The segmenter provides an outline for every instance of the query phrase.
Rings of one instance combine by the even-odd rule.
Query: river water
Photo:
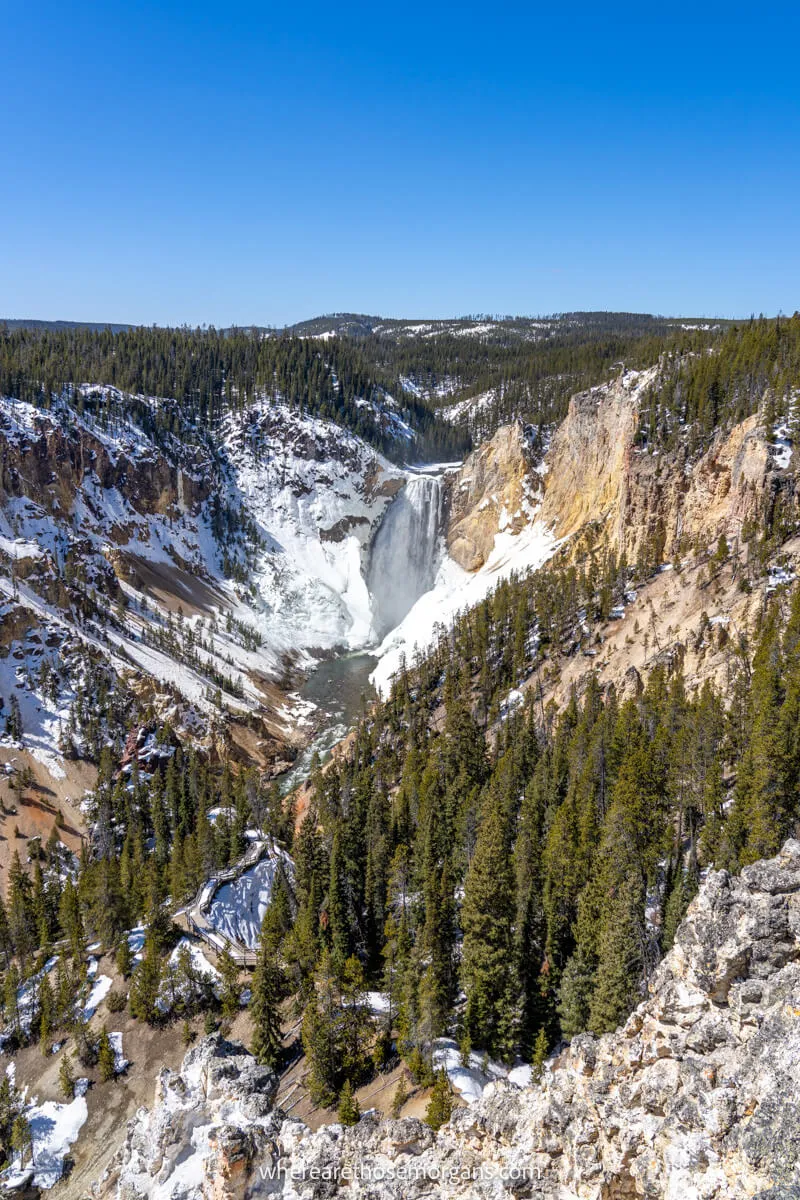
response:
[[[318,729],[311,741],[300,754],[290,770],[279,777],[278,781],[283,794],[301,784],[308,776],[312,758],[315,752],[325,761],[334,746],[360,718],[366,707],[377,696],[368,679],[378,660],[369,654],[361,653],[341,656],[322,663],[308,677],[299,690],[300,697],[313,703],[318,707],[314,716]]]

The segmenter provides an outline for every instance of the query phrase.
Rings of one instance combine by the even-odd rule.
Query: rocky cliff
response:
[[[366,1115],[355,1128],[325,1127],[315,1133],[270,1107],[276,1080],[240,1048],[213,1036],[188,1053],[180,1073],[162,1072],[153,1108],[136,1114],[112,1168],[94,1190],[97,1197],[230,1200],[269,1195],[318,1200],[340,1194],[358,1198],[487,1197],[538,1197],[549,1200],[618,1200],[638,1196],[676,1200],[787,1200],[800,1194],[800,841],[789,841],[777,858],[747,867],[739,877],[710,872],[651,983],[649,995],[619,1031],[598,1039],[584,1034],[547,1065],[541,1084],[524,1090],[505,1082],[492,1083],[473,1107],[459,1109],[437,1135],[416,1119],[382,1122]]]
[[[631,563],[645,555],[653,563],[671,560],[688,551],[716,545],[721,533],[734,546],[749,523],[762,521],[779,502],[796,515],[797,497],[789,444],[766,429],[760,415],[751,416],[728,430],[719,432],[703,449],[692,454],[679,439],[675,450],[650,453],[639,444],[638,431],[660,368],[656,366],[645,371],[624,371],[614,380],[572,397],[567,416],[554,432],[544,457],[531,430],[518,421],[500,428],[489,441],[480,446],[448,480],[449,499],[446,536],[448,553],[461,567],[472,572],[485,565],[499,531],[517,533],[535,518],[548,528],[559,541],[569,541],[590,525],[601,532],[602,540]]]
[[[496,534],[503,529],[515,534],[530,522],[541,490],[541,479],[535,468],[542,455],[537,449],[532,432],[518,421],[500,428],[493,437],[469,456],[457,473],[448,479],[450,498],[446,540],[449,554],[464,570],[475,571],[484,565],[493,547]]]
[[[648,404],[648,390],[657,378],[658,366],[643,372],[627,371],[613,381],[572,397],[566,419],[554,433],[546,458],[546,485],[540,516],[560,540],[574,535],[590,521],[600,526],[608,543],[632,562],[647,552],[667,562],[690,546],[704,547],[716,542],[722,532],[733,545],[747,522],[765,517],[780,495],[792,510],[797,506],[788,446],[778,446],[758,415],[751,416],[728,431],[720,432],[703,452],[690,457],[685,444],[670,453],[647,453],[637,443],[638,418]]]

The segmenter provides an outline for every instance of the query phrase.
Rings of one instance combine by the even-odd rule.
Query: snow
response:
[[[32,559],[42,558],[43,551],[36,542],[26,541],[21,538],[12,539],[0,536],[0,550],[13,560]]]
[[[368,646],[371,626],[371,605],[362,569],[365,546],[391,498],[366,481],[402,478],[402,473],[355,436],[331,422],[302,416],[282,405],[265,404],[252,410],[246,419],[226,420],[224,439],[234,487],[254,519],[268,552],[260,555],[252,578],[262,612],[258,626],[277,652],[324,650],[342,646],[353,651]]]
[[[119,1074],[126,1070],[130,1064],[128,1059],[124,1058],[121,1032],[109,1032],[109,1038],[115,1057],[115,1073]]]
[[[178,510],[166,514],[139,511],[133,490],[103,486],[95,471],[87,469],[68,510],[56,510],[55,517],[28,497],[9,497],[0,513],[0,549],[11,556],[43,558],[45,570],[62,570],[67,550],[79,540],[90,571],[105,571],[108,555],[146,562],[187,607],[183,631],[205,627],[194,648],[199,663],[192,666],[153,644],[166,622],[161,596],[144,595],[126,579],[120,584],[129,602],[121,628],[108,628],[98,637],[56,612],[21,581],[16,595],[9,579],[1,581],[4,594],[107,656],[118,672],[131,666],[178,690],[201,713],[214,716],[212,675],[232,677],[243,696],[222,691],[224,707],[243,713],[258,708],[266,698],[257,681],[282,677],[287,653],[294,654],[297,668],[311,668],[319,653],[341,648],[360,649],[369,643],[371,622],[370,600],[362,570],[366,547],[392,495],[382,484],[402,474],[361,439],[331,421],[313,418],[283,404],[260,399],[242,414],[230,414],[223,423],[220,451],[223,499],[231,510],[243,510],[256,525],[257,541],[237,532],[224,547],[241,569],[247,560],[249,580],[244,584],[225,577],[222,550],[212,532],[210,502],[189,509],[181,500],[181,481],[204,469],[202,450],[194,466],[186,469],[187,449],[177,442],[163,452],[178,472]],[[84,429],[103,446],[111,462],[156,463],[162,453],[132,422],[116,418],[112,432],[58,401],[50,412],[0,397],[0,423],[5,439],[21,441],[58,426]],[[56,775],[64,771],[57,749],[60,724],[66,714],[37,698],[23,714],[26,747]],[[359,402],[372,410],[376,423],[407,442],[414,437],[391,396]],[[227,614],[259,637],[257,649],[246,649],[241,635],[226,628]],[[13,657],[3,663],[0,696],[16,686]],[[116,389],[86,385],[78,390],[119,399]],[[203,615],[198,614],[192,579],[203,581]],[[166,402],[140,396],[151,408]],[[294,714],[277,715],[290,728]]]
[[[478,1051],[471,1051],[469,1058],[469,1067],[462,1066],[460,1051],[455,1041],[447,1038],[440,1038],[434,1042],[433,1063],[435,1069],[444,1068],[452,1086],[459,1094],[466,1104],[471,1105],[481,1098],[486,1087],[499,1079],[506,1079],[520,1087],[530,1087],[532,1080],[531,1065],[519,1062],[510,1070],[501,1064],[489,1059]]]
[[[789,466],[792,456],[793,446],[788,423],[782,422],[776,425],[772,431],[772,442],[770,449],[775,468],[779,470],[786,470]]]
[[[44,765],[53,778],[65,778],[63,760],[58,748],[61,731],[68,721],[69,703],[74,693],[62,693],[56,701],[51,700],[38,685],[38,669],[45,658],[54,666],[58,663],[58,654],[45,649],[40,642],[31,642],[30,637],[11,643],[7,657],[0,659],[0,693],[6,704],[0,719],[0,727],[3,727],[11,696],[15,695],[19,703],[22,722],[22,738],[19,744],[30,752],[33,758]],[[0,744],[17,745],[4,735],[0,739]]]
[[[202,976],[216,982],[221,979],[220,972],[209,962],[198,943],[183,936],[170,955],[169,962],[176,966],[183,947],[188,948],[193,968]]]
[[[271,898],[272,890],[280,859],[277,855],[268,854],[253,867],[234,880],[224,884],[217,890],[209,909],[207,918],[210,925],[226,938],[252,949],[257,946],[263,918]]]
[[[390,1001],[387,993],[374,991],[370,991],[365,994],[366,1002],[372,1014],[376,1016],[382,1016],[387,1015],[390,1011]]]
[[[463,417],[471,417],[488,409],[497,399],[497,392],[495,388],[457,402],[439,410],[439,416],[444,420],[452,424],[459,422]]]
[[[171,953],[156,1003],[159,1010],[163,1013],[169,1013],[178,1000],[191,1003],[204,989],[203,984],[208,983],[215,993],[219,994],[218,986],[221,981],[221,974],[207,959],[198,943],[184,936]],[[180,958],[183,950],[188,950],[190,962],[194,977],[191,981],[178,972]]]
[[[127,940],[135,962],[141,961],[142,957],[145,938],[145,930],[144,926],[138,926],[127,933]]]
[[[83,1018],[87,1021],[91,1019],[99,1006],[108,994],[112,986],[112,979],[105,975],[99,975],[95,979],[86,1001],[82,1009]]]
[[[496,533],[493,549],[485,563],[477,572],[468,573],[445,553],[432,589],[421,596],[401,623],[389,633],[375,652],[379,662],[369,679],[384,697],[389,693],[392,678],[399,669],[404,658],[411,664],[415,649],[425,650],[435,641],[437,627],[448,627],[459,612],[477,604],[487,596],[499,582],[514,573],[521,573],[538,568],[553,554],[559,544],[550,530],[540,521],[534,519],[517,534],[507,530]]]
[[[794,581],[796,577],[794,573],[786,568],[775,565],[768,568],[766,591],[768,594],[780,587],[784,586]]]
[[[31,1130],[33,1145],[33,1185],[43,1189],[53,1188],[63,1174],[65,1157],[76,1140],[89,1115],[85,1094],[79,1094],[69,1103],[46,1101],[40,1104],[34,1102],[25,1111]],[[11,1167],[0,1175],[0,1180],[9,1191],[30,1175],[28,1169],[22,1169],[18,1155]]]
[[[505,720],[516,709],[524,703],[524,693],[518,689],[511,689],[500,703],[500,719]]]
[[[480,336],[494,330],[495,326],[493,321],[488,323],[481,323],[470,325],[452,330],[453,336]]]
[[[41,970],[32,976],[19,986],[17,990],[17,1005],[20,1025],[26,1037],[30,1036],[32,1021],[38,1005],[38,985],[42,977],[52,971],[58,961],[58,955],[48,958]],[[5,1035],[5,1031],[0,1037],[0,1042]]]

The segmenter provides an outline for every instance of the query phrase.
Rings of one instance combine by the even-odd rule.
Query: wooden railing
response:
[[[255,842],[235,865],[216,873],[203,883],[191,905],[187,907],[185,915],[189,928],[217,952],[226,950],[238,965],[253,968],[257,957],[256,951],[220,932],[207,921],[206,916],[220,887],[236,879],[257,864],[269,849],[277,850],[270,838]]]

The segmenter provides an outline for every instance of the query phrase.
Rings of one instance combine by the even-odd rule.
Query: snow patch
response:
[[[262,921],[270,901],[275,879],[282,858],[270,854],[261,859],[257,864],[234,880],[224,884],[216,891],[208,912],[208,923],[225,938],[244,945],[250,949],[255,949],[258,943]]]

